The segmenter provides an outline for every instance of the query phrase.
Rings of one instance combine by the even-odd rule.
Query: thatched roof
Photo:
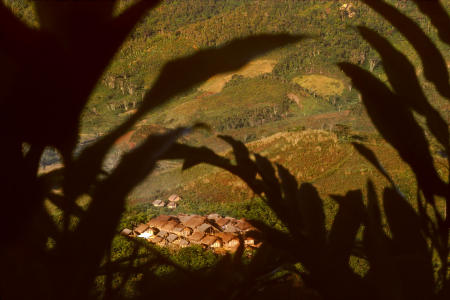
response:
[[[235,239],[239,240],[239,239],[238,235],[231,233],[224,232],[220,232],[215,234],[217,237],[221,238],[224,243],[227,243],[232,240]]]
[[[221,216],[219,214],[215,213],[207,215],[207,218],[210,219],[215,220],[219,218],[221,218]]]
[[[213,233],[215,232],[215,228],[209,224],[208,223],[204,223],[202,224],[196,228],[196,231],[209,233]]]
[[[204,233],[200,232],[197,232],[193,233],[193,234],[189,236],[189,240],[192,242],[199,242],[205,235]]]
[[[192,216],[184,222],[184,225],[188,227],[190,227],[194,229],[207,221],[206,217],[195,215],[194,215]]]
[[[154,236],[156,237],[149,239],[149,241],[156,244],[162,241],[164,238],[158,236]]]
[[[126,228],[122,230],[120,234],[124,236],[128,236],[132,234],[132,230],[131,230],[127,228]]]
[[[171,243],[175,241],[178,237],[176,234],[169,234],[167,238],[167,241]]]
[[[152,204],[157,207],[161,207],[165,205],[164,201],[159,199],[158,199],[154,201],[153,200]]]
[[[154,227],[150,227],[144,232],[150,232],[154,234],[158,233],[160,230],[158,228]]]
[[[175,245],[182,246],[180,247],[185,247],[189,245],[190,244],[189,241],[183,238],[179,238],[177,239],[172,243]]]
[[[256,228],[244,219],[239,219],[241,220],[237,220],[237,222],[233,225],[236,227],[240,230],[243,231],[256,230]]]
[[[182,199],[181,198],[179,195],[173,194],[170,196],[169,196],[168,200],[172,202],[176,202]]]
[[[138,234],[141,234],[146,231],[149,227],[147,224],[141,224],[138,226],[133,230]]]
[[[158,245],[162,247],[167,246],[168,242],[166,239],[163,239],[157,243]]]
[[[175,220],[173,219],[167,222],[162,226],[161,225],[161,229],[169,232],[172,232],[175,227],[179,224],[180,224],[178,220]]]
[[[163,238],[167,237],[169,233],[165,231],[162,230],[156,235]]]
[[[213,235],[206,235],[201,241],[202,244],[209,246],[213,245],[215,242],[219,240],[221,243],[220,238],[219,238]]]
[[[190,218],[194,215],[180,214],[179,213],[178,217],[181,222],[184,223]]]
[[[220,218],[215,219],[215,223],[219,226],[222,227],[229,223],[230,221],[230,219],[228,218],[224,218],[220,217]]]
[[[230,223],[227,224],[223,226],[224,230],[224,232],[228,232],[235,233],[240,231],[239,228],[236,227]]]
[[[147,224],[150,226],[160,228],[168,222],[169,220],[176,219],[175,217],[166,215],[161,215],[157,217],[150,220]]]
[[[182,223],[178,223],[172,230],[172,232],[179,233],[183,232],[182,231],[185,227]]]
[[[188,241],[185,239],[180,239],[176,240],[180,242],[178,242],[178,245],[183,246],[187,246],[189,245],[189,241]]]
[[[182,231],[181,230],[181,234],[185,235],[183,236],[188,236],[192,234],[193,232],[193,230],[189,227],[184,227]]]
[[[173,209],[177,207],[177,206],[176,202],[169,202],[167,206],[169,209]]]

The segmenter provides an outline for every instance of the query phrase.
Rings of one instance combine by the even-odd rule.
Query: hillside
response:
[[[334,64],[340,61],[350,61],[370,70],[384,79],[383,69],[375,52],[362,40],[351,26],[364,25],[375,29],[390,40],[396,47],[409,54],[413,62],[417,64],[417,59],[408,43],[383,19],[358,1],[238,1],[234,0],[214,1],[172,1],[164,2],[141,21],[118,53],[96,88],[82,119],[82,141],[90,140],[109,131],[136,111],[146,90],[150,89],[162,66],[169,60],[192,53],[199,49],[219,46],[233,39],[253,34],[283,32],[307,34],[312,37],[296,45],[282,48],[255,60],[236,72],[218,75],[151,112],[135,128],[115,144],[119,152],[131,149],[151,133],[160,133],[177,126],[190,125],[199,120],[211,126],[212,132],[196,132],[183,140],[192,145],[206,145],[217,151],[228,151],[226,145],[215,137],[216,134],[226,134],[248,143],[253,151],[271,153],[270,158],[292,167],[299,180],[314,182],[328,188],[322,188],[324,194],[340,192],[330,183],[342,181],[347,182],[348,173],[360,173],[347,170],[339,173],[340,168],[352,157],[357,157],[347,141],[333,142],[341,148],[340,152],[318,152],[315,159],[304,156],[312,149],[323,148],[322,142],[304,143],[299,149],[287,143],[288,150],[270,147],[266,140],[285,135],[302,135],[315,129],[333,131],[344,123],[355,134],[369,135],[373,140],[377,138],[360,102],[358,93]],[[177,163],[161,162],[158,175],[143,187],[137,188],[131,199],[151,197],[155,194],[169,190],[168,177],[174,180],[173,188],[178,189],[181,184],[188,194],[191,185],[202,199],[201,177],[209,177],[211,169],[191,170],[181,177]],[[390,1],[415,20],[436,41],[436,31],[409,1]],[[32,26],[37,26],[35,14],[30,1],[3,1]],[[425,92],[448,120],[448,104],[431,88]],[[340,185],[342,191],[352,187],[357,188],[364,180],[354,179],[350,180],[355,184]],[[128,5],[129,1],[118,1],[117,14]],[[54,161],[55,154],[49,152],[44,160],[45,164]],[[216,170],[217,180],[234,181],[220,178],[230,176]],[[220,201],[231,200],[236,197],[210,196]],[[223,187],[235,185],[240,193],[244,193],[238,183],[227,183]],[[299,152],[303,153],[294,164],[291,160]],[[377,146],[374,150],[385,153],[384,146]],[[449,51],[442,51],[449,62]],[[259,142],[269,148],[255,147]],[[419,65],[416,72],[421,76],[421,70]],[[450,1],[443,1],[448,8]],[[352,160],[352,166],[360,163]],[[305,168],[304,163],[313,163]],[[230,193],[226,188],[223,194]],[[437,41],[439,47],[445,47]]]
[[[83,136],[91,137],[104,134],[136,111],[146,90],[150,89],[162,66],[171,59],[190,54],[199,49],[218,46],[238,37],[267,32],[284,32],[308,34],[313,37],[298,44],[280,49],[255,60],[236,72],[218,75],[151,112],[135,128],[116,143],[116,151],[109,163],[113,164],[119,157],[118,153],[129,150],[151,133],[160,133],[177,126],[190,125],[199,120],[211,126],[212,132],[196,132],[182,140],[192,145],[201,146],[205,145],[221,153],[230,150],[223,142],[216,138],[216,134],[226,134],[248,143],[252,151],[266,153],[275,161],[289,166],[298,180],[314,182],[323,194],[337,193],[362,186],[368,174],[378,179],[381,187],[386,183],[355,153],[348,141],[327,136],[334,146],[330,150],[324,141],[304,141],[294,145],[284,137],[296,135],[298,140],[317,133],[315,129],[333,131],[344,123],[356,135],[369,136],[369,142],[377,153],[387,158],[394,154],[385,143],[379,140],[361,105],[358,93],[334,64],[340,61],[350,61],[374,72],[381,78],[385,78],[378,57],[350,26],[365,25],[375,29],[394,43],[396,47],[409,54],[413,62],[417,64],[417,58],[402,36],[379,16],[358,1],[226,1],[166,1],[142,20],[118,53],[92,95],[81,125]],[[132,202],[140,202],[174,190],[187,195],[192,199],[208,199],[215,202],[246,200],[252,197],[241,183],[225,172],[202,166],[181,174],[178,162],[160,162],[157,174],[137,188],[130,198]],[[417,11],[412,3],[401,1],[391,1],[412,17],[435,39],[437,33]],[[7,2],[33,26],[33,11],[29,1]],[[448,120],[448,103],[430,88],[427,93]],[[393,168],[404,182],[408,190],[413,179],[404,167]],[[208,186],[214,180],[225,183],[212,192]],[[127,5],[127,1],[119,1],[118,12]],[[397,157],[393,165],[404,166]],[[443,51],[449,61],[449,51]]]
[[[296,94],[306,104],[304,110],[292,107],[285,116],[266,117],[266,122],[276,122],[283,118],[298,122],[305,117],[320,113],[359,108],[358,92],[350,87],[348,79],[339,72],[335,64],[340,61],[350,61],[373,71],[383,78],[383,71],[376,53],[362,40],[351,26],[362,25],[374,28],[406,53],[413,54],[412,49],[394,29],[378,15],[357,1],[244,1],[226,0],[219,3],[210,1],[166,1],[156,10],[148,15],[135,30],[116,57],[92,96],[82,124],[83,133],[95,131],[103,133],[124,120],[139,104],[145,91],[150,88],[164,63],[177,57],[190,54],[199,49],[221,45],[233,39],[253,34],[283,32],[309,34],[311,38],[298,44],[277,50],[253,62],[243,70],[230,74],[219,75],[187,93],[181,95],[148,116],[148,122],[170,127],[189,124],[196,120],[206,121],[217,131],[239,128],[251,128],[256,120],[252,115],[259,113],[258,109],[269,110],[276,106],[294,106],[294,101],[286,97],[290,93]],[[401,9],[412,17],[433,36],[437,35],[409,2],[400,2]],[[330,82],[334,82],[339,88],[320,91]],[[438,105],[445,103],[438,97],[434,98]],[[319,91],[310,88],[312,83]],[[412,55],[413,62],[417,62],[417,58]]]

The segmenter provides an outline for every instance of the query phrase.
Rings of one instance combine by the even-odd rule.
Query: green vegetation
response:
[[[421,48],[416,41],[405,42],[408,33],[437,40],[437,33],[408,1],[391,1],[424,29],[392,27],[360,2],[342,3],[331,1],[242,1],[167,1],[141,21],[115,58],[92,94],[92,84],[103,71],[103,51],[93,52],[84,68],[45,65],[39,58],[58,57],[62,63],[76,57],[61,45],[83,43],[84,34],[73,34],[78,27],[61,27],[50,24],[48,28],[66,33],[58,43],[47,44],[48,30],[26,30],[0,5],[1,10],[26,38],[36,37],[35,60],[26,60],[22,51],[10,51],[21,72],[15,79],[35,89],[17,91],[5,84],[6,95],[18,95],[11,103],[11,114],[2,125],[13,125],[0,156],[9,161],[1,181],[5,199],[18,199],[5,204],[2,223],[11,212],[22,211],[26,217],[12,220],[15,236],[6,236],[7,246],[2,250],[1,273],[8,299],[32,293],[48,299],[133,298],[198,295],[192,284],[202,282],[206,297],[222,295],[227,298],[285,297],[280,291],[301,295],[310,287],[326,299],[446,299],[448,292],[449,219],[448,166],[450,152],[448,122],[434,108],[443,107],[450,95],[446,57],[418,54],[409,60],[401,55]],[[195,246],[177,252],[117,236],[117,231],[174,211],[149,205],[149,201],[175,191],[184,196],[176,212],[204,214],[212,212],[251,219],[264,235],[264,245],[254,253],[239,252],[221,257]],[[64,169],[40,176],[36,175],[44,147],[54,145],[65,161]],[[121,1],[114,13],[109,1],[102,4],[110,10],[76,12],[83,16],[96,15],[110,21],[122,11],[136,7],[131,1]],[[18,17],[34,19],[34,12],[28,1],[4,1]],[[286,35],[265,35],[226,43],[232,39],[257,33],[285,31],[312,35],[303,44],[292,44],[300,39]],[[79,136],[79,124],[83,134],[104,135],[79,155],[73,155]],[[177,126],[189,125],[199,120],[211,124],[212,132],[186,134],[191,128]],[[67,101],[80,109],[60,105],[61,116],[47,109],[56,106],[67,87]],[[94,18],[85,19],[100,42],[104,29]],[[259,41],[270,43],[258,53],[266,53],[246,67]],[[132,148],[116,166],[107,160],[110,150],[118,157],[126,147]],[[387,20],[398,10],[378,1]],[[164,68],[161,81],[155,81],[165,62],[195,53]],[[8,37],[12,49],[22,49],[13,32]],[[16,124],[23,111],[32,124]],[[125,37],[108,32],[119,46]],[[3,79],[18,70],[8,64]],[[20,105],[32,99],[36,105],[22,110]],[[428,89],[423,93],[420,85],[426,76]],[[143,95],[156,84],[154,91],[143,102]],[[50,15],[57,16],[57,10],[48,10],[36,3]],[[243,56],[241,64],[226,59]],[[37,72],[43,76],[29,76],[27,69]],[[359,34],[348,25],[365,24],[357,29]],[[424,70],[413,67],[421,59]],[[425,53],[434,53],[431,41]],[[103,44],[86,39],[102,50]],[[91,100],[80,114],[89,93]],[[31,289],[19,289],[26,281]],[[217,49],[197,52],[207,46]],[[138,18],[127,21],[133,26]],[[113,51],[104,57],[111,60]],[[48,83],[60,82],[49,88]]]
[[[314,86],[322,86],[317,93],[306,86],[303,92],[307,98],[316,96],[319,107],[325,102],[332,105],[318,109],[306,109],[301,112],[290,112],[293,123],[313,114],[354,108],[358,106],[358,96],[356,90],[348,90],[348,81],[334,64],[341,61],[350,61],[373,71],[381,76],[383,72],[378,56],[350,26],[364,25],[375,29],[395,43],[401,50],[412,53],[411,47],[396,30],[362,3],[352,1],[354,16],[341,9],[342,2],[326,1],[310,3],[306,1],[246,1],[226,0],[219,3],[215,1],[165,1],[157,10],[150,13],[137,27],[109,67],[102,81],[92,96],[83,118],[82,132],[106,132],[128,117],[123,114],[140,103],[144,91],[151,87],[158,73],[165,62],[206,47],[217,47],[232,39],[258,33],[279,32],[309,34],[313,37],[300,45],[283,47],[252,63],[248,67],[234,73],[218,75],[168,104],[148,116],[148,121],[171,127],[201,120],[221,130],[253,127],[252,112],[245,113],[249,102],[253,107],[254,95],[269,92],[265,97],[271,103],[280,103],[292,89],[286,86],[294,78],[314,78]],[[419,21],[420,25],[425,28],[432,38],[436,38],[436,31],[417,13],[412,3],[406,2],[401,4],[403,11]],[[246,84],[228,84],[232,77],[241,75],[245,79],[253,76],[253,87],[243,88]],[[323,88],[331,78],[337,80],[336,91]],[[234,124],[214,124],[219,118]],[[269,72],[273,69],[272,76],[255,76],[260,73]],[[225,110],[223,106],[230,104],[237,108]],[[276,122],[279,118],[269,118],[267,122]],[[241,116],[235,117],[236,110],[241,112]],[[222,90],[224,85],[229,91]],[[235,118],[244,120],[229,120]]]
[[[343,83],[340,81],[326,76],[318,75],[304,75],[306,76],[296,77],[293,80],[293,82],[308,90],[310,93],[314,93],[323,97],[330,96],[339,96],[343,93],[344,87]]]

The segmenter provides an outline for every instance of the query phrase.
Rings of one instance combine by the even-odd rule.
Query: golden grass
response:
[[[231,80],[234,75],[240,75],[246,77],[252,78],[262,74],[271,73],[273,69],[277,62],[274,60],[256,60],[249,63],[236,72],[226,73],[216,75],[207,80],[203,85],[199,87],[199,90],[206,92],[213,93],[220,93],[225,86],[227,82]]]
[[[320,96],[328,96],[341,95],[344,90],[344,84],[339,80],[322,75],[303,75],[305,76],[294,77],[293,82],[312,92],[314,92]]]

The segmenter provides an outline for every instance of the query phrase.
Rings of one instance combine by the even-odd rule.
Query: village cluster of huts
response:
[[[182,200],[180,199],[182,198],[178,195],[174,194],[168,197],[168,199],[167,208],[171,209],[175,209],[177,206],[178,201]],[[164,200],[158,199],[152,202],[153,206],[158,207],[162,207],[166,206],[166,202]]]
[[[192,245],[200,245],[205,248],[213,249],[217,252],[235,251],[242,242],[245,247],[257,248],[261,245],[260,236],[260,232],[252,225],[244,219],[237,219],[229,217],[223,217],[217,214],[211,214],[206,216],[194,215],[181,214],[177,215],[161,215],[152,219],[147,223],[138,225],[134,230],[126,229],[121,232],[124,236],[143,238],[152,243],[162,246],[186,247]]]

